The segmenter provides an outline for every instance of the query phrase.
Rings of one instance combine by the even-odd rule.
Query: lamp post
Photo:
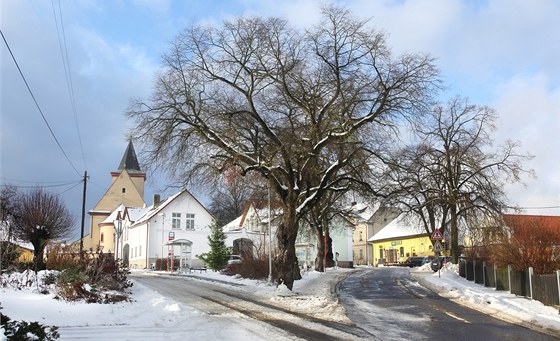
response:
[[[163,270],[162,261],[163,263],[164,256],[163,258],[164,246],[164,231],[165,225],[164,227],[165,217],[165,213],[157,213],[159,214],[157,215],[162,217],[161,230],[161,253],[160,270]]]
[[[115,252],[115,256],[118,261],[119,257],[119,240],[121,236],[122,232],[122,220],[121,211],[119,211],[117,215],[117,219],[114,223],[116,232],[116,239]]]
[[[271,211],[271,198],[270,189],[270,185],[269,183],[268,190],[268,217],[269,237],[269,245],[268,249],[269,265],[269,269],[268,282],[271,283],[272,281],[272,261],[271,244],[272,246],[271,237],[272,232]]]

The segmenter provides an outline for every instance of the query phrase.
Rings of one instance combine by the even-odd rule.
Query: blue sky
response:
[[[116,170],[127,144],[126,132],[129,125],[123,114],[131,97],[149,97],[152,80],[160,65],[160,57],[176,34],[191,21],[218,25],[225,19],[243,15],[281,16],[287,18],[296,27],[304,28],[317,21],[320,2],[308,0],[239,0],[235,1],[63,0],[2,0],[0,26],[46,118],[77,171],[68,162],[51,136],[13,62],[3,41],[1,49],[0,160],[0,182],[23,186],[50,185],[78,181],[86,168],[89,174],[87,209],[92,209],[110,184],[110,172]],[[496,109],[499,115],[495,137],[497,144],[509,138],[521,141],[523,150],[536,156],[526,167],[536,170],[537,179],[525,178],[526,186],[511,186],[506,189],[513,202],[523,207],[557,207],[549,209],[529,209],[523,213],[560,215],[560,62],[560,46],[557,35],[560,30],[560,2],[555,0],[498,0],[479,1],[455,0],[339,1],[333,3],[345,6],[358,16],[371,19],[372,25],[388,34],[388,41],[395,54],[410,51],[429,53],[436,58],[447,88],[440,96],[445,100],[458,95],[467,97],[474,103],[488,105]],[[78,123],[84,154],[82,154],[62,60],[56,25],[61,32],[59,2],[61,7]],[[79,222],[82,187],[69,185],[48,188],[61,195]],[[149,174],[145,200],[150,204],[152,193],[172,194],[173,190],[164,190],[167,180],[156,174]],[[209,193],[195,192],[204,203]]]

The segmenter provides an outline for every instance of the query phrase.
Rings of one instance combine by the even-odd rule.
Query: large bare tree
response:
[[[423,123],[417,126],[415,133],[419,143],[398,152],[397,161],[391,165],[390,180],[396,185],[394,194],[403,206],[419,215],[424,221],[427,231],[432,233],[435,227],[450,228],[451,244],[451,254],[455,263],[458,259],[459,223],[478,218],[481,212],[493,216],[509,204],[503,188],[508,183],[521,182],[522,175],[533,173],[523,168],[523,162],[532,156],[519,152],[519,143],[512,141],[507,141],[502,145],[494,147],[492,134],[496,117],[494,110],[488,107],[470,104],[466,99],[454,98],[444,105],[440,104],[436,105]]]
[[[127,115],[136,121],[132,133],[135,138],[145,143],[145,160],[150,167],[161,167],[180,179],[193,179],[232,169],[242,175],[256,172],[266,179],[282,204],[283,216],[276,237],[278,253],[274,259],[278,283],[283,282],[291,289],[294,281],[295,243],[300,219],[329,191],[354,180],[354,171],[376,148],[371,145],[377,130],[399,117],[414,115],[425,107],[437,83],[438,74],[430,56],[413,54],[392,57],[382,33],[369,29],[367,21],[356,20],[345,8],[324,7],[321,23],[308,31],[293,30],[284,19],[272,18],[242,18],[225,22],[218,28],[195,25],[186,29],[177,36],[163,59],[163,70],[157,79],[150,100],[134,100]]]
[[[70,213],[60,198],[54,194],[47,192],[40,188],[36,188],[20,194],[18,200],[13,218],[14,222],[13,231],[16,238],[20,240],[30,242],[34,248],[34,264],[36,270],[45,270],[43,255],[47,242],[59,240],[70,237],[73,233],[74,221]]]

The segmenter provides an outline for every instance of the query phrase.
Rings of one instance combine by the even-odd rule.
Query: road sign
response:
[[[437,228],[436,228],[433,233],[431,237],[431,240],[435,240],[440,241],[438,240],[443,240],[443,236],[439,229]]]
[[[439,240],[437,240],[434,245],[434,251],[437,252],[442,252],[443,250],[443,246]]]

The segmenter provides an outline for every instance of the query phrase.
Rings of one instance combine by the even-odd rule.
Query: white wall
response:
[[[148,267],[158,258],[167,258],[168,250],[168,246],[163,245],[169,241],[169,232],[174,232],[174,239],[186,239],[192,242],[192,251],[191,258],[193,267],[202,266],[203,262],[197,259],[195,256],[211,250],[208,244],[208,238],[213,218],[203,206],[187,192],[184,192],[177,197],[149,219],[147,223],[141,224],[129,230],[129,242],[132,254],[134,248],[142,246],[142,254],[135,257],[130,257],[131,269],[134,265],[137,267],[146,267],[146,247],[148,251]],[[181,213],[181,218],[180,229],[172,229],[172,213]],[[194,214],[194,230],[186,230],[186,213]],[[175,254],[178,258],[180,254],[180,249],[177,245],[175,248]],[[150,230],[146,240],[146,229]]]

